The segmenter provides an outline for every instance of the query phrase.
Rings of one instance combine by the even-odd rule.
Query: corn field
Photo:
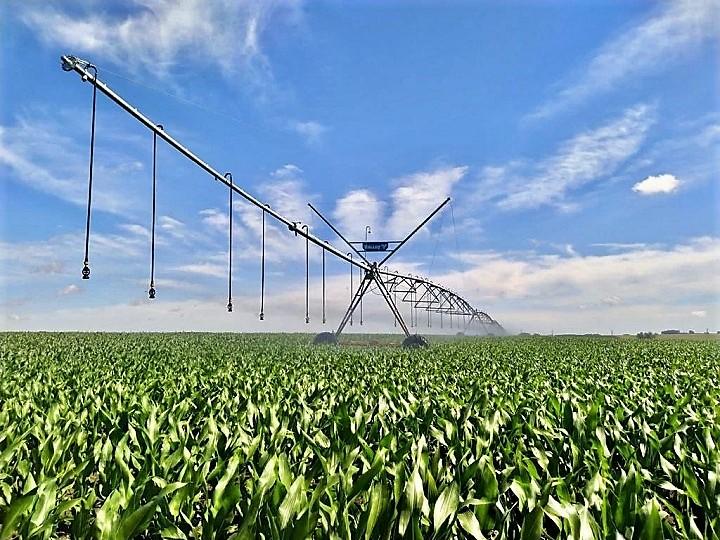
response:
[[[312,347],[304,336],[1,334],[0,351],[0,538],[341,538],[580,538],[718,538],[720,527],[720,341],[674,341],[596,338],[468,339],[411,351],[390,347]]]

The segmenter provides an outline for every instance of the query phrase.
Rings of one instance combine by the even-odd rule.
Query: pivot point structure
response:
[[[409,234],[401,241],[369,242],[350,242],[313,205],[308,206],[350,247],[351,253],[341,250],[311,232],[309,225],[289,218],[274,210],[271,205],[260,201],[235,183],[230,172],[224,173],[210,165],[173,137],[159,124],[153,121],[124,99],[98,77],[98,69],[89,62],[70,55],[61,56],[62,70],[79,74],[82,81],[92,84],[91,131],[85,245],[85,253],[81,275],[83,279],[90,279],[89,246],[93,180],[97,90],[102,93],[152,133],[152,189],[151,269],[148,293],[150,299],[156,298],[154,248],[157,151],[158,138],[175,151],[189,160],[215,180],[229,188],[229,224],[228,293],[227,311],[232,313],[232,228],[233,194],[237,195],[262,211],[261,292],[259,320],[265,320],[264,300],[265,286],[265,221],[268,216],[285,225],[295,235],[305,239],[306,251],[305,272],[305,322],[310,323],[309,302],[309,247],[311,243],[322,249],[323,265],[323,324],[326,324],[325,307],[325,253],[330,254],[348,263],[350,267],[360,269],[361,276],[357,289],[352,286],[350,303],[336,330],[332,332],[324,332],[316,336],[315,343],[335,344],[348,323],[352,324],[353,314],[368,291],[379,291],[393,315],[395,325],[400,327],[406,337],[404,346],[421,346],[426,344],[425,340],[409,329],[418,326],[418,312],[426,312],[429,327],[432,313],[439,314],[442,329],[444,316],[452,329],[454,316],[458,329],[467,328],[474,324],[485,333],[504,333],[502,327],[486,313],[475,308],[458,294],[426,278],[392,271],[384,264],[451,200],[447,198]],[[400,303],[410,303],[410,328],[397,307]],[[370,261],[367,253],[385,253],[381,261]]]

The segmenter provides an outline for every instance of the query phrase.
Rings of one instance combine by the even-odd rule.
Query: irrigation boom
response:
[[[310,207],[353,251],[357,257],[343,251],[310,232],[308,226],[284,216],[243,189],[233,181],[231,173],[223,173],[206,162],[167,132],[162,125],[156,123],[128,102],[99,78],[97,68],[89,62],[70,55],[63,55],[61,59],[63,70],[79,74],[82,80],[93,85],[93,98],[87,224],[83,278],[89,278],[88,252],[95,132],[95,106],[97,89],[153,133],[153,208],[155,193],[155,150],[158,137],[230,190],[263,211],[263,251],[264,255],[264,218],[266,214],[285,225],[294,234],[319,247],[328,252],[361,271],[362,277],[357,289],[353,294],[351,284],[351,302],[337,330],[332,334],[334,339],[340,335],[348,321],[352,322],[352,314],[366,293],[371,290],[377,289],[386,301],[395,318],[395,324],[399,324],[407,337],[411,334],[397,307],[397,301],[411,303],[411,327],[413,323],[413,310],[417,324],[417,310],[421,309],[428,312],[428,327],[430,323],[430,313],[439,313],[441,324],[443,314],[449,315],[451,325],[453,315],[463,317],[465,327],[475,321],[487,332],[489,327],[495,331],[503,332],[502,327],[487,314],[477,309],[456,293],[423,277],[406,275],[381,267],[450,201],[449,197],[444,201],[402,241],[389,242],[396,245],[391,249],[384,249],[388,253],[380,262],[370,261],[365,255],[365,246],[361,252],[349,241],[314,207]],[[306,322],[310,322],[307,305],[309,273],[306,248]],[[232,255],[230,255],[229,290],[228,311],[232,311],[231,292]],[[151,276],[150,298],[156,297]],[[230,228],[230,254],[232,249],[232,232]],[[325,302],[323,272],[323,311]],[[232,216],[232,197],[230,197],[230,216]],[[264,259],[263,255],[263,291],[264,295]],[[265,317],[261,306],[260,318]],[[379,246],[388,247],[386,242]]]

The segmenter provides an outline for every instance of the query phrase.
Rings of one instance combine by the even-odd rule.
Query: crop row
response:
[[[710,538],[720,534],[720,346],[712,341],[647,342],[603,339],[470,340],[434,346],[427,350],[314,348],[301,338],[247,337],[224,335],[142,335],[4,334],[0,344],[0,537],[197,538],[566,538]]]

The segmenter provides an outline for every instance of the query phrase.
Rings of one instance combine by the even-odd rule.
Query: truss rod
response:
[[[329,228],[353,250],[364,262],[369,263],[366,257],[358,250],[354,247],[353,242],[349,242],[322,214],[310,203],[308,203],[309,208],[313,210]]]
[[[378,267],[382,266],[387,260],[391,257],[407,242],[429,221],[451,200],[448,196],[433,212],[429,215],[409,234],[392,250],[378,263]]]

